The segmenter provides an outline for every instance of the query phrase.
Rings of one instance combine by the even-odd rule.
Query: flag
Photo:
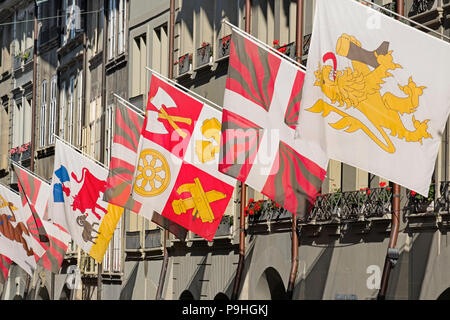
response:
[[[103,200],[112,204],[129,209],[134,212],[138,213],[142,205],[131,197],[131,192],[133,176],[137,154],[138,145],[144,117],[128,107],[118,104],[116,108],[114,132],[113,143],[111,149],[111,157],[109,167],[109,173],[107,181],[107,188],[104,194]]]
[[[0,254],[0,284],[2,284],[6,283],[7,279],[8,279],[9,269],[12,263],[11,259],[10,259],[6,256]]]
[[[35,254],[31,246],[33,239],[30,234],[26,225],[23,221],[23,215],[20,196],[4,185],[0,184],[0,254],[8,257],[31,276],[36,268]]]
[[[47,239],[39,242],[44,247],[45,251],[39,261],[44,268],[54,273],[58,273],[68,247],[68,244],[71,238],[67,231],[62,227],[52,222],[48,221],[48,215],[47,210],[51,192],[50,185],[24,168],[13,163],[14,171],[18,179],[19,191],[22,201],[24,207],[28,206],[33,218],[30,222],[37,221],[45,230]]]
[[[325,176],[328,159],[316,150],[318,146],[311,145],[306,141],[294,139],[296,125],[302,96],[301,91],[305,74],[302,70],[287,60],[274,53],[269,51],[251,39],[242,31],[233,29],[230,47],[230,58],[224,98],[219,171],[236,178],[279,204],[292,213],[301,216],[306,215],[311,208]]]
[[[55,146],[55,158],[51,189],[51,195],[49,205],[49,217],[51,221],[61,226],[68,231],[75,243],[99,263],[101,263],[109,243],[123,212],[123,208],[117,207],[102,200],[106,187],[106,181],[109,171],[58,139],[57,138]]]
[[[300,118],[302,122],[297,126],[297,136],[320,144],[323,153],[334,159],[372,173],[427,196],[443,131],[449,114],[450,95],[448,75],[450,71],[450,44],[413,28],[355,1],[332,1],[318,0],[316,4],[316,11],[307,67]]]
[[[235,181],[217,171],[218,159],[218,147],[220,140],[221,115],[219,111],[195,99],[191,96],[173,86],[161,78],[153,74],[151,80],[147,109],[138,151],[133,187],[133,198],[141,203],[147,208],[151,208],[166,218],[210,241],[212,240],[233,193]],[[142,215],[148,215],[153,213],[146,210]]]
[[[103,200],[110,203],[130,210],[138,214],[149,217],[151,214],[151,221],[168,230],[181,240],[185,239],[187,232],[184,228],[153,211],[151,208],[142,207],[141,203],[133,199],[131,195],[132,191],[133,174],[135,170],[135,165],[142,126],[144,121],[144,117],[132,109],[119,103],[116,108],[114,132],[113,143],[111,149],[111,157],[109,167],[109,173],[107,181],[107,187],[104,195]],[[143,214],[146,210],[149,214]]]

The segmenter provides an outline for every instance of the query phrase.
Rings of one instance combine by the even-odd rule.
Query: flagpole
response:
[[[404,0],[398,0],[397,4],[397,12],[395,12],[386,8],[375,3],[362,0],[356,0],[356,2],[358,2],[370,7],[375,7],[386,12],[396,16],[396,17],[407,21],[413,24],[428,31],[446,39],[450,41],[450,37],[444,35],[426,26],[411,19],[410,19],[404,15]],[[402,7],[399,11],[400,3],[403,3]],[[401,9],[402,13],[398,13]],[[412,27],[415,29],[417,28]],[[442,40],[444,39],[439,39]]]
[[[211,106],[216,108],[218,111],[222,111],[224,107],[217,105],[217,104],[198,94],[193,91],[190,90],[176,82],[162,75],[156,71],[146,66],[145,68],[150,72],[168,83],[173,85],[181,90],[187,94],[185,95],[187,95],[201,103],[205,103]]]
[[[306,71],[306,66],[303,65],[296,60],[293,59],[271,47],[257,38],[253,36],[248,32],[244,32],[239,28],[236,26],[225,20],[222,22],[230,26],[234,31],[238,33],[244,37],[248,38],[260,45],[261,47],[267,51],[272,53],[284,59],[289,61],[304,71]]]
[[[75,150],[81,154],[85,157],[94,162],[103,168],[108,170],[108,168],[101,162],[92,157],[76,147],[68,142],[62,138],[55,134],[53,134],[55,138],[56,138],[63,143]]]
[[[292,222],[291,255],[292,253],[291,270],[289,280],[286,292],[286,296],[287,300],[292,300],[293,296],[293,292],[295,287],[295,283],[297,275],[299,259],[298,254],[299,240],[297,232],[297,217],[293,213],[292,218]],[[296,59],[301,65],[303,52],[302,48],[303,42],[303,8],[304,4],[303,0],[297,0],[296,23]]]
[[[113,96],[117,98],[121,103],[125,105],[133,111],[143,118],[145,115],[145,113],[137,107],[125,99],[115,93],[113,93]]]
[[[397,183],[393,183],[392,216],[392,221],[390,238],[388,247],[388,251],[386,256],[380,286],[380,290],[377,297],[378,300],[385,300],[389,279],[391,269],[394,267],[396,260],[397,256],[395,250],[396,245],[399,232],[400,216],[400,187]],[[404,0],[397,0],[397,11],[400,16],[404,16]]]
[[[169,57],[168,76],[171,80],[173,78],[174,50],[174,36],[175,14],[175,0],[170,0],[169,25]],[[167,270],[168,262],[168,258],[167,242],[169,237],[169,233],[168,229],[164,229],[163,250],[163,262],[160,275],[156,296],[156,300],[162,300],[162,294]]]
[[[241,283],[241,279],[244,267],[245,257],[245,216],[246,194],[246,186],[244,182],[240,182],[240,188],[241,192],[240,197],[240,218],[239,241],[239,259],[235,277],[234,281],[233,292],[232,290],[231,300],[237,300]],[[246,31],[249,35],[251,31],[251,0],[246,0],[245,5],[245,33]]]

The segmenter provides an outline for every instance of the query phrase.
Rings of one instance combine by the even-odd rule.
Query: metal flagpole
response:
[[[239,257],[238,266],[236,272],[232,294],[231,296],[231,300],[237,300],[239,292],[241,282],[241,278],[243,273],[245,258],[245,216],[246,194],[246,186],[244,182],[240,182],[240,188],[241,192],[240,199],[240,218],[239,241]],[[251,0],[246,0],[245,5],[245,30],[247,33],[251,33]]]
[[[190,90],[176,82],[162,75],[156,71],[148,67],[145,67],[148,71],[165,81],[181,90],[187,95],[201,103],[205,103],[215,108],[219,111],[223,111],[223,107],[218,105],[217,104],[198,94],[193,91]]]
[[[450,41],[450,37],[444,35],[432,29],[405,16],[404,13],[404,0],[398,0],[397,3],[397,12],[392,11],[386,8],[375,3],[362,0],[355,0],[370,7],[375,7],[380,10],[384,11],[390,14],[394,15],[398,18],[400,18],[397,20],[404,20],[409,22],[413,24],[430,32],[435,34],[440,37],[439,40],[444,40],[440,38],[444,38]],[[402,5],[399,4],[403,3]],[[401,11],[402,13],[399,12]]]
[[[169,66],[168,75],[171,80],[173,78],[174,50],[174,36],[175,14],[175,0],[170,0],[169,33],[169,62],[168,60]],[[167,243],[169,236],[169,231],[166,229],[164,229],[163,252],[164,257],[163,258],[163,262],[160,275],[156,296],[156,300],[162,300],[162,294],[167,271],[168,261],[168,256]]]
[[[386,295],[389,280],[390,270],[394,267],[399,255],[399,251],[395,248],[399,232],[400,216],[400,187],[397,183],[393,183],[392,216],[392,222],[390,238],[386,257],[381,280],[380,289],[377,298],[379,300],[384,300]],[[404,16],[404,0],[397,0],[397,11],[400,16]]]
[[[291,269],[287,288],[286,295],[287,300],[292,300],[298,268],[299,259],[298,256],[298,251],[299,241],[297,231],[297,217],[293,213],[292,218],[292,224],[291,255],[292,253]],[[303,52],[302,50],[303,38],[303,0],[297,0],[296,25],[296,56],[297,60],[301,65]]]

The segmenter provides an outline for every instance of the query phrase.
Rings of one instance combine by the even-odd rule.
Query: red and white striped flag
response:
[[[68,244],[71,238],[67,231],[62,227],[52,222],[48,221],[47,216],[47,208],[50,195],[50,185],[26,169],[13,164],[14,170],[18,178],[19,191],[22,199],[23,206],[29,210],[29,218],[27,222],[30,231],[46,252],[40,258],[39,263],[46,269],[54,273],[58,273],[68,247]],[[45,228],[46,239],[39,238],[43,231]]]
[[[6,256],[0,254],[0,284],[4,284],[8,278],[9,270],[10,267],[13,261]]]
[[[329,160],[316,150],[318,146],[313,146],[302,140],[294,140],[295,130],[299,114],[303,81],[305,73],[291,62],[266,49],[250,38],[242,31],[233,28],[230,50],[230,56],[223,108],[221,149],[219,171],[236,178],[275,201],[292,213],[301,216],[308,214],[324,179]]]

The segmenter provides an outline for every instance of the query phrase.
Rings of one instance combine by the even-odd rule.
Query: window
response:
[[[167,59],[169,53],[168,48],[168,34],[167,25],[165,25],[154,29],[153,36],[152,46],[153,50],[152,59],[152,63],[151,65],[152,69],[166,76],[168,75],[168,57]],[[145,67],[144,65],[144,70],[146,70]]]
[[[108,58],[111,59],[114,57],[115,48],[116,32],[116,4],[117,0],[109,0],[109,4],[108,25]]]
[[[75,76],[71,76],[70,79],[69,83],[68,102],[68,114],[67,118],[68,134],[68,142],[72,144],[73,130],[73,114],[74,94],[74,88]]]
[[[60,113],[59,132],[59,136],[64,139],[65,137],[65,127],[66,107],[66,84],[64,81],[62,84],[62,88],[60,94]]]
[[[77,133],[77,142],[78,146],[82,146],[82,119],[83,99],[83,74],[82,70],[80,70],[78,76],[78,82],[77,87],[78,91],[77,112],[77,129],[76,127]]]
[[[40,130],[39,128],[40,136],[40,147],[44,147],[46,144],[46,125],[47,105],[47,80],[42,81],[41,94],[41,98],[40,119]]]
[[[54,136],[56,127],[55,128],[56,123],[55,119],[56,115],[56,105],[57,93],[56,95],[57,89],[57,77],[55,76],[51,78],[50,96],[50,100],[49,121],[49,134],[48,138],[49,144],[54,144],[55,140]]]
[[[126,41],[125,36],[126,38],[126,23],[127,19],[126,14],[126,0],[120,0],[119,3],[119,13],[118,34],[118,54],[124,53],[125,51],[125,47]]]
[[[80,0],[63,0],[63,10],[65,17],[64,25],[63,29],[62,44],[65,45],[67,41],[74,38],[77,30],[81,29],[81,23],[80,18],[81,20],[80,9]]]
[[[126,38],[126,0],[109,0],[108,25],[108,58],[113,59],[117,54],[125,53]]]
[[[113,138],[114,130],[114,120],[113,122],[114,116],[114,105],[109,105],[107,109],[106,116],[106,144],[105,165],[109,167],[109,163],[111,155],[111,150]]]
[[[145,93],[146,78],[146,73],[145,68],[147,65],[147,52],[146,35],[145,33],[140,36],[134,38],[132,45],[132,53],[133,59],[131,59],[132,68],[131,81],[131,96],[135,97]]]

